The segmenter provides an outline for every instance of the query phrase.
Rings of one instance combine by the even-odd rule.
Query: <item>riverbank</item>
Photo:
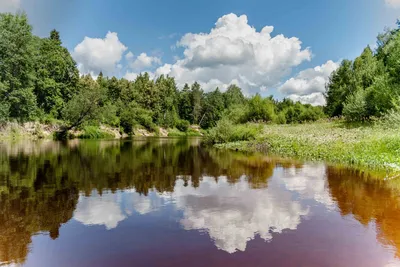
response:
[[[37,122],[18,123],[12,122],[0,125],[0,140],[17,140],[24,139],[28,140],[51,139],[56,139],[55,136],[57,132],[61,131],[62,127],[62,124],[44,124]],[[119,139],[129,137],[127,134],[122,132],[119,128],[115,128],[103,125],[99,126],[88,126],[78,129],[69,130],[67,135],[69,139]],[[179,137],[188,136],[203,136],[199,128],[195,126],[190,126],[186,132],[182,132],[176,129],[171,129],[159,128],[157,132],[151,132],[143,128],[134,129],[133,136],[153,136],[166,137],[170,136],[172,137],[181,136]]]
[[[377,125],[365,125],[361,126],[349,125],[342,122],[320,122],[316,123],[291,125],[266,125],[262,126],[256,136],[253,136],[252,140],[222,143],[214,145],[219,148],[230,149],[244,151],[258,152],[304,160],[319,161],[324,161],[332,163],[384,171],[391,172],[400,172],[400,133],[399,129],[387,129]]]

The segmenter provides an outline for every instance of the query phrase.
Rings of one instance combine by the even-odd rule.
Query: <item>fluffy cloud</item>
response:
[[[247,243],[258,235],[264,240],[269,241],[273,238],[272,233],[281,233],[287,230],[296,230],[302,219],[310,213],[310,201],[302,202],[302,200],[312,200],[323,205],[328,209],[334,209],[335,203],[329,194],[324,165],[306,165],[301,168],[285,168],[278,178],[269,182],[268,187],[260,189],[251,188],[244,175],[236,184],[229,183],[226,177],[219,177],[218,181],[213,177],[203,177],[197,188],[193,187],[190,181],[188,185],[178,177],[172,193],[161,193],[152,191],[146,196],[138,194],[134,189],[114,194],[105,193],[101,196],[94,194],[90,197],[80,197],[74,216],[75,220],[79,221],[86,225],[104,225],[108,230],[117,227],[118,223],[127,218],[135,212],[142,215],[159,210],[166,205],[174,205],[178,210],[182,210],[183,217],[180,222],[184,229],[206,231],[217,247],[229,253],[246,250]]]
[[[116,32],[108,32],[104,39],[97,38],[93,38],[85,37],[83,41],[75,47],[72,54],[75,60],[77,61],[79,70],[83,74],[89,74],[96,75],[102,70],[105,74],[112,75],[121,59],[123,54],[127,49],[125,45],[121,43]]]
[[[108,231],[109,230],[117,227],[119,222],[124,220],[135,212],[143,215],[158,209],[163,203],[163,199],[153,191],[147,196],[141,195],[134,190],[128,190],[114,194],[110,193],[105,193],[101,196],[94,192],[90,197],[80,197],[77,207],[74,213],[74,219],[86,225],[104,225]]]
[[[104,225],[108,230],[116,227],[120,221],[124,220],[126,217],[121,211],[117,199],[116,200],[117,195],[107,194],[102,195],[104,196],[93,195],[90,197],[81,197],[77,206],[76,210],[74,214],[74,219],[86,225]]]
[[[232,254],[237,251],[245,251],[248,241],[254,239],[256,235],[267,241],[272,239],[272,233],[281,233],[286,229],[295,230],[301,221],[301,218],[309,213],[308,208],[303,208],[299,202],[292,200],[290,193],[272,185],[265,189],[254,189],[250,188],[244,177],[237,183],[233,185],[228,182],[226,178],[220,177],[218,184],[213,177],[204,177],[198,188],[188,187],[183,186],[184,182],[180,180],[177,181],[173,194],[177,207],[183,210],[184,214],[181,223],[186,230],[206,230],[210,237],[218,248]]]
[[[385,0],[386,5],[387,5],[393,8],[400,8],[400,0]]]
[[[301,168],[297,168],[293,167],[284,169],[284,173],[281,179],[285,185],[288,190],[299,193],[303,199],[311,199],[317,202],[322,204],[329,209],[334,209],[335,203],[331,196],[329,191],[329,187],[326,175],[326,167],[323,165],[306,165]]]
[[[325,100],[322,93],[325,92],[325,84],[329,81],[329,77],[333,71],[335,71],[340,65],[330,60],[323,65],[301,71],[294,77],[286,81],[283,85],[279,87],[279,91],[288,96],[293,100],[316,105],[321,105],[325,104]]]
[[[0,3],[0,12],[15,12],[19,7],[20,9],[20,0],[1,0]]]
[[[321,93],[313,93],[311,94],[302,96],[294,94],[290,95],[289,95],[286,97],[296,102],[298,101],[304,104],[310,104],[314,106],[323,106],[326,104],[326,100],[323,94]]]
[[[161,59],[157,57],[148,56],[146,53],[141,53],[136,59],[136,60],[131,63],[130,66],[132,69],[137,70],[142,70],[150,68],[154,65],[160,65],[161,63]]]
[[[133,59],[134,58],[134,54],[130,51],[125,55],[126,60],[128,60],[128,61]]]
[[[225,89],[231,83],[239,84],[248,94],[257,91],[262,87],[270,87],[276,85],[284,75],[290,74],[291,68],[311,59],[311,53],[308,48],[302,49],[300,40],[296,37],[288,38],[282,35],[271,37],[273,26],[266,26],[260,32],[249,25],[246,15],[238,16],[234,14],[228,14],[218,19],[213,29],[208,33],[189,33],[183,36],[176,46],[184,48],[183,58],[170,65],[165,65],[156,70],[155,75],[168,74],[175,77],[179,85],[196,81],[200,82],[205,90],[215,89],[215,85]]]

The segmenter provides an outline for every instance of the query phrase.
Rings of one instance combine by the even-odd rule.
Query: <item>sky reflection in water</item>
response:
[[[154,266],[185,265],[219,265],[223,262],[238,266],[269,263],[275,266],[374,266],[399,266],[399,231],[395,225],[400,222],[400,202],[397,192],[380,182],[360,176],[355,171],[328,167],[323,164],[300,164],[288,161],[275,161],[263,155],[247,155],[225,151],[218,151],[200,146],[198,140],[163,140],[154,139],[120,142],[80,142],[67,144],[53,143],[18,145],[2,144],[1,195],[2,214],[0,220],[0,261],[4,263],[24,263],[28,266],[94,266],[145,264]]]

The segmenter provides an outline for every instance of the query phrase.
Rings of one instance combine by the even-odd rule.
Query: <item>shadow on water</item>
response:
[[[74,219],[88,225],[103,224],[108,229],[113,229],[132,213],[127,205],[131,204],[139,214],[147,214],[149,209],[155,209],[150,201],[167,202],[172,200],[177,209],[184,211],[180,223],[185,230],[206,231],[218,249],[230,253],[239,251],[251,253],[248,242],[257,236],[266,241],[271,241],[276,234],[300,228],[302,221],[316,213],[311,211],[315,206],[308,204],[311,200],[328,211],[336,209],[342,217],[352,216],[365,228],[374,223],[380,244],[394,248],[396,257],[400,257],[400,196],[398,191],[390,188],[382,181],[367,178],[352,170],[300,164],[289,161],[279,162],[262,155],[247,154],[210,149],[202,146],[200,139],[158,139],[152,138],[123,141],[84,141],[74,140],[62,143],[49,141],[20,143],[0,143],[0,263],[24,263],[32,249],[32,238],[39,233],[45,233],[55,240],[60,237],[60,226]],[[99,223],[99,219],[89,218],[81,209],[93,206],[96,199],[104,205],[114,195],[131,200],[124,202],[126,213],[118,215],[116,221]],[[285,235],[275,240],[278,245]],[[272,241],[270,250],[274,250]]]

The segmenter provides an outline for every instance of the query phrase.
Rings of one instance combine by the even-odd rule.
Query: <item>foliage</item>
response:
[[[188,129],[190,125],[190,123],[188,121],[180,119],[180,120],[177,121],[176,126],[177,129],[182,132],[186,132]]]
[[[398,61],[400,54],[400,29],[389,30],[378,36],[378,47],[375,52],[368,46],[354,61],[344,60],[336,71],[331,74],[326,93],[327,107],[316,107],[287,99],[280,101],[258,94],[248,97],[244,96],[241,88],[232,83],[224,92],[218,88],[205,92],[199,83],[187,84],[179,89],[174,78],[162,75],[152,79],[148,73],[139,74],[133,82],[115,77],[105,77],[101,72],[95,81],[90,75],[79,77],[76,63],[66,48],[62,46],[60,33],[53,29],[45,39],[34,36],[25,14],[0,14],[0,112],[0,124],[13,119],[20,122],[39,120],[49,122],[63,120],[65,130],[90,126],[108,125],[121,128],[125,133],[132,134],[135,128],[143,128],[156,133],[160,127],[174,129],[188,133],[190,125],[196,124],[205,129],[216,127],[222,131],[223,125],[230,121],[234,128],[239,128],[236,124],[254,122],[285,124],[307,123],[319,120],[325,117],[324,111],[329,117],[344,116],[349,120],[369,120],[374,117],[384,117],[394,109],[394,101],[400,94],[400,65]],[[245,138],[246,134],[238,134],[237,140]]]
[[[234,125],[230,120],[223,119],[217,123],[217,126],[211,129],[206,136],[206,140],[211,143],[223,143],[239,141],[243,141],[254,140],[257,135],[261,130],[261,126],[254,124],[242,124]]]
[[[397,109],[392,109],[384,116],[381,123],[384,127],[389,128],[399,129],[400,127],[400,111]]]
[[[79,88],[79,93],[77,94],[67,103],[63,113],[63,117],[67,124],[69,129],[79,127],[85,123],[91,120],[98,120],[99,116],[101,113],[101,108],[104,96],[105,96],[101,89],[96,82],[92,79],[90,75],[88,75],[80,79],[78,86]]]
[[[269,98],[263,98],[258,94],[257,94],[249,100],[248,107],[248,113],[246,116],[246,120],[249,121],[255,121],[270,122],[274,121],[275,117],[274,104]]]
[[[370,119],[374,117],[385,117],[388,112],[393,109],[393,99],[397,98],[400,94],[400,65],[399,61],[400,53],[400,29],[394,29],[378,35],[377,42],[378,47],[375,52],[371,50],[369,46],[354,61],[344,60],[339,68],[331,75],[329,83],[327,85],[326,97],[327,103],[325,110],[328,116],[332,117],[344,115],[348,120],[356,121]]]
[[[348,165],[353,165],[383,170],[394,170],[400,167],[400,137],[398,133],[398,129],[389,129],[379,125],[373,126],[369,125],[365,127],[348,127],[341,122],[322,122],[320,123],[289,125],[265,125],[262,131],[258,132],[253,141],[220,144],[219,147],[249,151],[260,151],[291,158],[296,158],[308,160],[324,160],[333,163],[338,163]]]
[[[1,97],[3,101],[8,103],[9,107],[9,116],[20,121],[34,120],[36,109],[36,97],[33,92],[35,76],[34,67],[34,50],[32,28],[28,23],[26,14],[20,14],[14,15],[8,13],[4,14],[0,14],[0,77]]]
[[[93,126],[86,126],[83,128],[83,132],[81,135],[77,136],[82,139],[99,139],[114,138],[114,135],[105,131],[101,130],[99,127]]]
[[[347,121],[360,121],[364,120],[368,116],[367,111],[367,106],[366,102],[365,91],[361,90],[359,90],[348,96],[344,105],[343,111],[343,115],[344,115]]]

